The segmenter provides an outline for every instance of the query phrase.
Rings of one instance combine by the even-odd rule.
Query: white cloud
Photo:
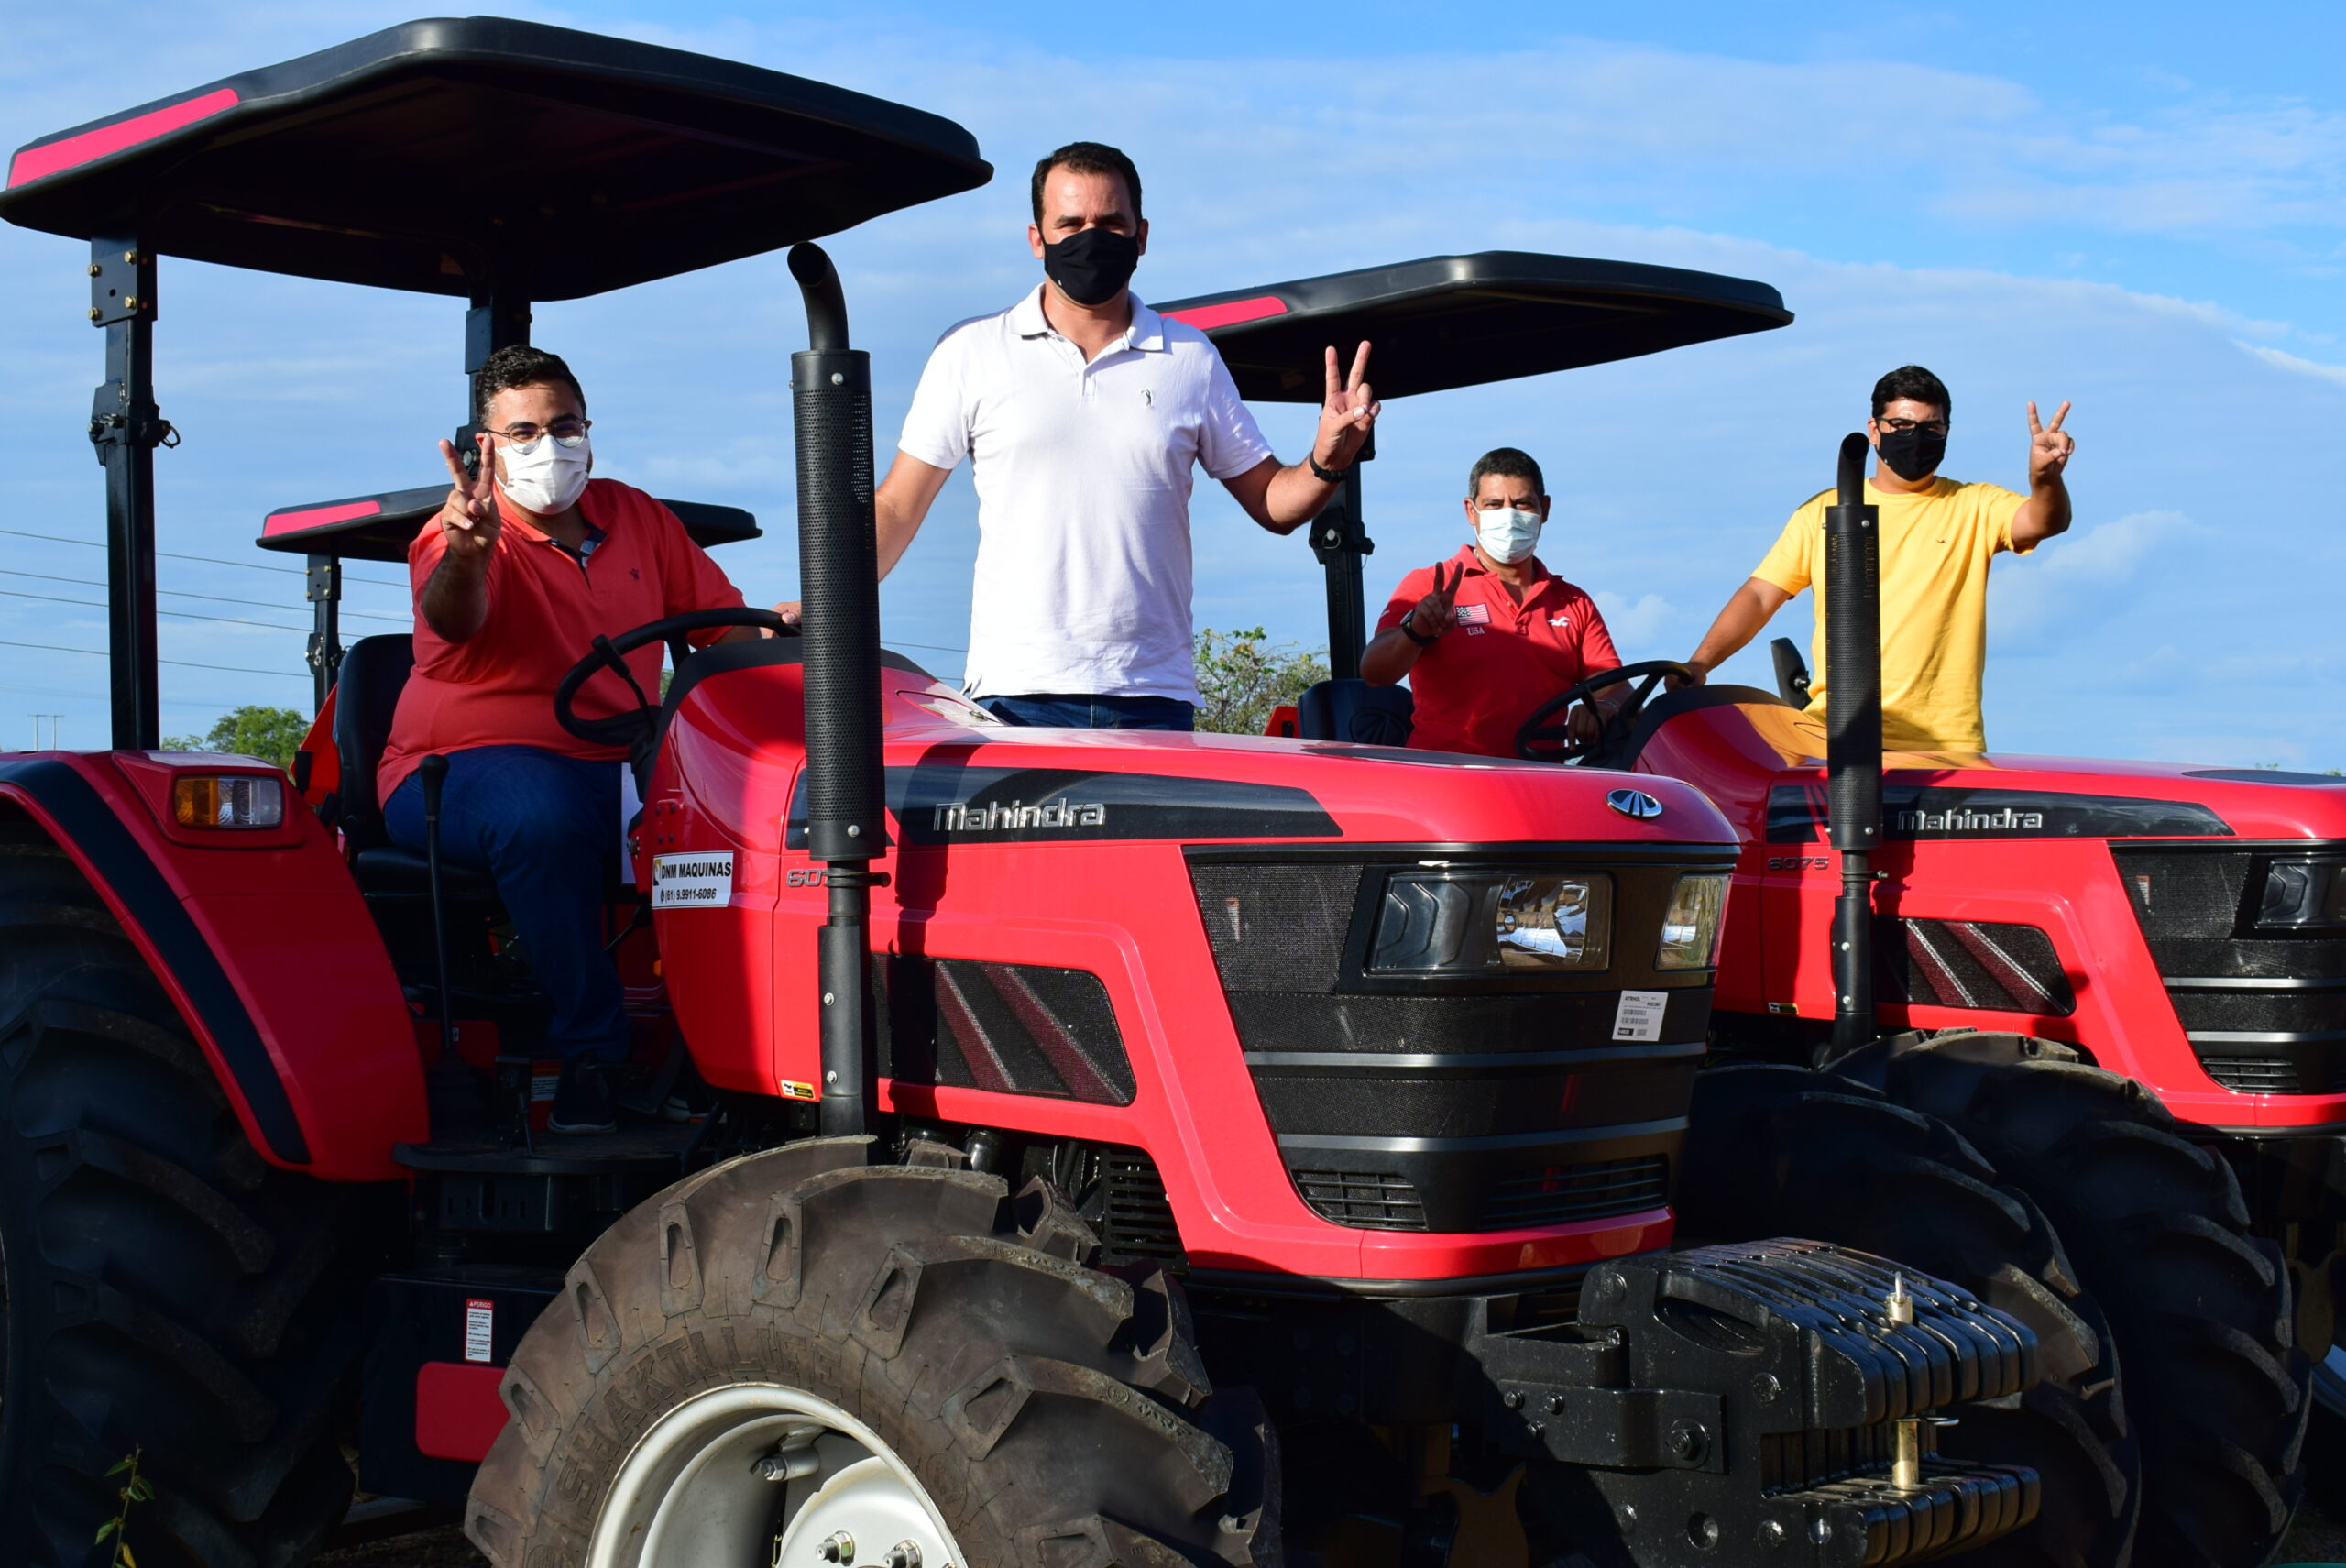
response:
[[[1680,614],[1665,597],[1650,591],[1632,599],[1628,595],[1606,589],[1591,590],[1611,635],[1625,660],[1634,663],[1647,657],[1662,657],[1668,655],[1633,651],[1660,646],[1664,630],[1676,630]]]
[[[2346,367],[2324,364],[2304,358],[2267,345],[2239,342],[2236,346],[2267,364],[2287,371],[2346,386]]]

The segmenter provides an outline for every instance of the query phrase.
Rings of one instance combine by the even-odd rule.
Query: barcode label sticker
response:
[[[465,1307],[466,1316],[464,1343],[464,1354],[466,1362],[486,1364],[493,1360],[494,1302],[481,1299],[467,1299]]]
[[[1668,995],[1667,992],[1625,991],[1619,998],[1612,1035],[1616,1041],[1658,1042],[1660,1038]]]
[[[722,906],[729,903],[732,889],[734,861],[731,853],[664,854],[654,857],[652,903],[654,909]]]

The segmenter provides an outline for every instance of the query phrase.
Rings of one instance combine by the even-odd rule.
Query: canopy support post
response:
[[[111,744],[116,750],[153,750],[159,744],[153,451],[157,445],[177,444],[176,433],[160,418],[154,400],[152,325],[157,314],[155,259],[134,235],[93,237],[89,269],[92,290],[89,321],[105,332],[105,381],[96,389],[88,433],[106,477]]]
[[[1366,641],[1363,558],[1374,553],[1374,542],[1367,537],[1363,518],[1361,465],[1375,457],[1373,433],[1343,476],[1337,493],[1309,526],[1314,554],[1325,569],[1328,622],[1328,652],[1331,678],[1341,680],[1359,679],[1361,659]]]
[[[313,674],[313,715],[322,711],[337,678],[344,650],[338,636],[338,611],[342,592],[342,565],[338,556],[312,553],[307,555],[305,598],[313,605],[313,627],[305,656]]]

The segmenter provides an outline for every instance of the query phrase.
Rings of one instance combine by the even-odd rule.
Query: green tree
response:
[[[293,757],[307,734],[311,722],[297,710],[247,704],[221,716],[205,737],[167,737],[162,743],[164,750],[213,751],[254,756],[290,771]]]
[[[1197,722],[1202,731],[1261,735],[1274,707],[1295,701],[1305,688],[1330,676],[1323,650],[1303,650],[1293,644],[1270,644],[1263,627],[1226,632],[1200,630],[1195,637],[1195,656],[1201,702]]]

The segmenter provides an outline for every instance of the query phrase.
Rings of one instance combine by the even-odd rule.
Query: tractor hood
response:
[[[1003,725],[907,661],[891,656],[883,675],[887,794],[893,840],[904,847],[1154,839],[1442,844],[1538,843],[1734,844],[1738,834],[1698,790],[1680,781],[1430,751],[1231,735],[1024,729]],[[667,749],[708,815],[749,831],[784,777],[795,774],[804,746],[796,647],[783,641],[726,645],[697,655],[671,689]],[[806,803],[803,778],[790,790],[784,848],[803,844]]]
[[[2001,753],[1887,752],[1884,757],[1883,818],[1889,840],[2017,839],[2346,839],[2346,778],[2275,771]],[[1822,842],[1826,812],[1825,724],[1756,689],[1724,687],[1675,695],[1653,705],[1641,727],[1635,769],[1694,784],[1718,804],[1746,839],[1779,843]]]

